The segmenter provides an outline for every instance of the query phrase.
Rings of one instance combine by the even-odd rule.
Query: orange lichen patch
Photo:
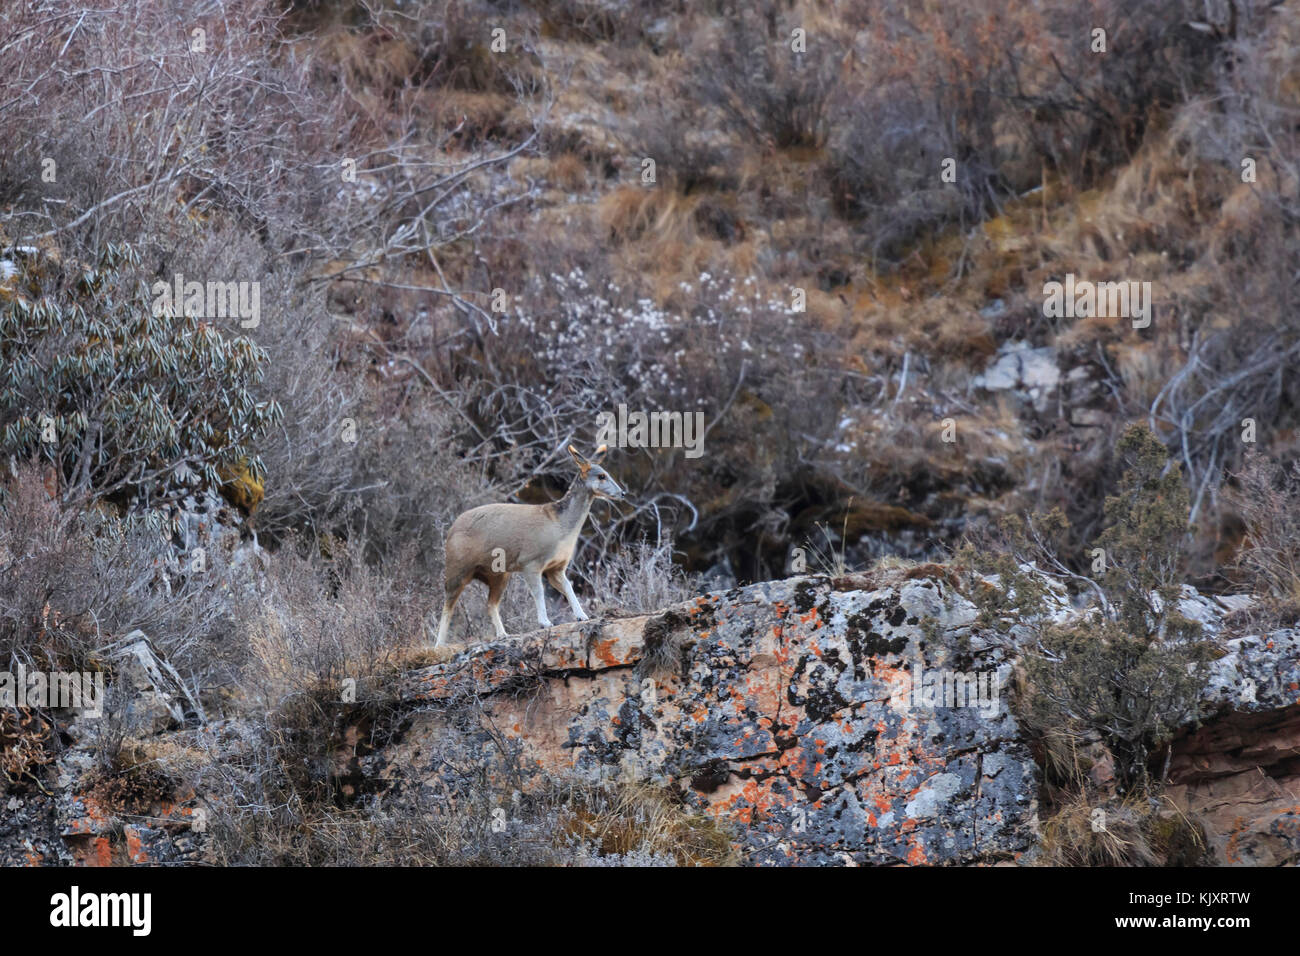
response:
[[[754,779],[748,779],[738,790],[712,803],[716,811],[724,811],[736,819],[748,824],[756,823],[761,819],[770,818],[773,810],[787,807],[791,804],[788,796],[777,793],[768,781],[760,782]]]
[[[799,747],[782,752],[779,763],[790,771],[793,776],[805,780],[808,776],[808,759]]]
[[[68,843],[75,865],[90,867],[109,867],[114,865],[112,841],[105,834],[88,838],[80,836],[68,838]]]
[[[595,641],[592,646],[592,652],[596,659],[607,666],[615,666],[626,662],[615,652],[615,648],[617,644],[617,638],[603,641]]]
[[[1243,833],[1247,828],[1247,824],[1244,818],[1240,816],[1234,819],[1230,836],[1225,846],[1224,852],[1227,863],[1236,864],[1241,862],[1239,843]]]
[[[878,663],[876,670],[876,676],[886,684],[890,692],[891,699],[904,698],[912,692],[913,673],[905,667],[893,667]]]
[[[88,818],[79,818],[71,821],[68,827],[68,836],[79,836],[90,835],[96,832],[98,826],[95,822]]]
[[[134,864],[139,864],[151,862],[148,854],[144,847],[139,828],[128,824],[123,830],[126,844],[126,852],[128,861]]]
[[[113,865],[112,841],[106,836],[100,836],[93,839],[91,843],[93,854],[93,862],[87,861],[87,865],[106,867]]]
[[[913,846],[907,855],[907,860],[910,865],[918,866],[927,864],[928,862],[923,848],[919,844]]]
[[[707,609],[711,610],[711,604],[713,603],[708,596],[704,596],[697,599],[692,606],[689,607],[687,611],[688,616],[694,617]]]
[[[100,833],[109,828],[110,818],[96,799],[89,794],[82,794],[79,799],[84,810],[84,815],[72,820],[68,828],[69,835],[76,836],[88,835]]]

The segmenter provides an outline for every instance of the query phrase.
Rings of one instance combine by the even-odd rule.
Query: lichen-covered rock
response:
[[[525,767],[598,781],[626,774],[680,788],[694,804],[731,824],[743,856],[758,864],[961,864],[1023,859],[1035,845],[1038,772],[1002,692],[1012,667],[996,645],[975,649],[964,638],[975,611],[942,580],[912,580],[879,589],[865,576],[813,577],[766,583],[707,596],[657,615],[564,626],[520,640],[475,646],[454,660],[409,675],[403,694],[407,700],[450,704],[472,699],[480,706],[480,733],[518,749]],[[426,782],[441,769],[420,762],[422,733],[437,733],[440,718],[430,712],[389,755],[389,773]]]
[[[201,861],[203,849],[202,825],[196,827],[194,794],[179,792],[159,775],[162,785],[153,790],[134,781],[127,784],[101,772],[88,746],[72,746],[61,755],[50,784],[25,786],[0,796],[0,865],[69,866],[166,865]]]

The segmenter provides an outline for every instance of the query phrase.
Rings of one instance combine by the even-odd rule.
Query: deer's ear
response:
[[[585,476],[590,468],[590,464],[577,450],[573,445],[569,445],[567,449],[573,458],[581,474]]]
[[[607,452],[607,445],[601,444],[597,449],[591,459],[592,464],[599,464],[604,458]]]

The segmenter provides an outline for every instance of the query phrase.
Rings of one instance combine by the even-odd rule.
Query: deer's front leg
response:
[[[563,569],[558,569],[548,573],[547,578],[553,586],[565,596],[576,620],[581,621],[589,620],[587,616],[583,610]]]
[[[536,605],[539,627],[548,628],[553,626],[547,614],[542,576],[540,572],[525,572],[526,579],[533,592]]]

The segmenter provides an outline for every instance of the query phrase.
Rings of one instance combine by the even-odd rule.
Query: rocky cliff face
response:
[[[1174,746],[1170,766],[1170,796],[1204,827],[1214,861],[1227,865],[1295,865],[1300,862],[1300,636],[1292,629],[1261,636],[1249,636],[1223,641],[1227,654],[1216,662],[1208,694],[1217,716],[1197,728],[1188,728]]]
[[[528,763],[540,771],[569,771],[588,781],[622,775],[678,786],[699,807],[732,823],[748,861],[763,864],[918,864],[1018,860],[1035,844],[1037,770],[1000,690],[1011,666],[997,647],[963,648],[961,638],[974,612],[940,580],[915,580],[879,590],[860,578],[803,578],[716,593],[657,615],[560,628],[522,643],[477,646],[452,661],[410,675],[404,695],[415,700],[450,701],[471,693],[484,702],[484,720],[521,744]],[[999,689],[971,706],[927,706],[917,674],[942,676],[945,671],[982,678],[976,690]],[[390,770],[399,780],[420,781],[437,769],[422,766],[413,749],[445,719],[433,711],[412,729],[409,745],[391,754]]]
[[[380,750],[364,748],[355,732],[336,756],[338,775],[378,813],[398,813],[429,792],[452,793],[465,769],[448,764],[437,744],[455,734],[470,765],[512,768],[506,791],[569,776],[587,782],[635,779],[664,785],[727,826],[742,859],[758,865],[1027,864],[1039,856],[1040,767],[1009,706],[1015,640],[973,630],[974,608],[951,587],[942,568],[929,566],[886,578],[868,575],[790,579],[716,593],[654,615],[569,624],[506,641],[455,648],[450,658],[402,675],[392,705],[403,713],[401,733]],[[1208,691],[1215,716],[1180,736],[1171,758],[1171,796],[1204,829],[1213,859],[1222,864],[1300,863],[1300,639],[1285,632],[1225,641]],[[201,855],[202,836],[188,822],[203,794],[157,794],[151,828],[105,818],[73,748],[62,760],[58,793],[10,800],[10,821],[0,828],[0,850],[6,862],[145,862]],[[1215,634],[1228,607],[1189,591],[1183,608]]]

